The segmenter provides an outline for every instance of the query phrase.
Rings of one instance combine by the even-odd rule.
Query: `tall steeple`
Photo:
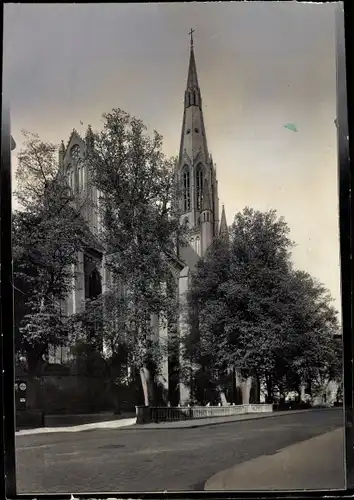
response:
[[[62,139],[60,146],[59,145],[59,150],[58,155],[59,153],[59,164],[60,168],[63,168],[64,162],[65,153],[66,149],[63,141]]]
[[[221,221],[220,223],[219,236],[224,239],[227,240],[229,239],[229,235],[228,228],[226,220],[225,209],[224,204],[222,207]]]
[[[191,30],[190,34],[191,38],[190,47],[190,58],[188,74],[187,85],[187,89],[189,88],[190,89],[194,88],[198,89],[199,87],[197,75],[196,65],[195,60],[194,51],[193,32],[196,30]]]
[[[208,199],[209,209],[208,231],[212,233],[207,235],[208,241],[218,234],[218,199],[216,173],[211,156],[208,151],[202,106],[202,99],[198,79],[194,49],[193,30],[190,30],[190,51],[188,73],[184,99],[184,108],[182,130],[178,165],[177,170],[177,177],[181,187],[180,207],[182,212],[181,223],[187,223],[190,229],[191,241],[198,241],[206,236],[206,229],[201,230],[203,204],[203,200]],[[208,188],[208,195],[204,197],[205,181]],[[201,244],[200,249],[207,248]]]

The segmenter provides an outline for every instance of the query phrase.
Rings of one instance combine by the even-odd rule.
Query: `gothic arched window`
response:
[[[85,167],[86,166],[82,165],[82,188],[85,189],[86,180],[86,176]]]
[[[73,146],[70,151],[71,158],[75,161],[78,161],[80,154],[80,148],[77,144]]]
[[[190,210],[190,175],[189,168],[185,165],[183,172],[183,195],[184,211],[186,212]]]
[[[79,192],[79,172],[77,168],[74,171],[74,175],[75,191],[76,193]]]
[[[80,166],[79,164],[77,168],[78,172],[78,191],[81,191],[82,187],[82,171]]]
[[[196,251],[199,256],[200,254],[200,237],[196,237]]]
[[[202,166],[198,164],[196,172],[196,190],[197,210],[201,210],[202,203],[202,199],[203,179],[203,173]]]
[[[69,185],[71,189],[72,187],[72,176],[71,178],[72,168],[70,163],[67,167],[67,171],[66,169],[67,175],[67,179],[68,185]]]

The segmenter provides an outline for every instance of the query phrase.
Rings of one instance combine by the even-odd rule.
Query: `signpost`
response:
[[[15,392],[16,410],[18,411],[27,409],[27,382],[21,379],[17,379],[15,383]]]

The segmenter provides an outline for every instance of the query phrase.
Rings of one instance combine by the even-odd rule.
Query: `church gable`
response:
[[[188,165],[188,166],[192,165],[192,160],[185,149],[183,154],[182,161],[183,163]]]
[[[75,129],[71,133],[65,152],[64,156],[64,160],[65,166],[73,161],[77,161],[80,157],[81,160],[84,156],[86,151],[86,146],[85,142],[78,133]]]
[[[202,148],[200,147],[198,151],[195,153],[194,158],[194,163],[201,162],[202,162],[204,158],[203,157]]]
[[[87,170],[85,166],[85,161],[87,147],[85,141],[74,128],[70,136],[66,148],[62,142],[62,148],[60,154],[60,163],[69,185],[73,193],[78,194],[85,190],[87,187]]]

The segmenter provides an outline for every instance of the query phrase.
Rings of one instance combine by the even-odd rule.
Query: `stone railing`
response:
[[[175,421],[216,417],[221,417],[232,416],[250,413],[271,412],[273,411],[273,406],[268,404],[252,404],[248,405],[211,406],[171,407],[158,407],[136,406],[137,425],[152,422],[158,422]]]
[[[248,411],[247,409],[246,413],[253,413],[268,412],[272,412],[273,410],[273,405],[271,404],[251,404],[247,405],[248,407]]]

